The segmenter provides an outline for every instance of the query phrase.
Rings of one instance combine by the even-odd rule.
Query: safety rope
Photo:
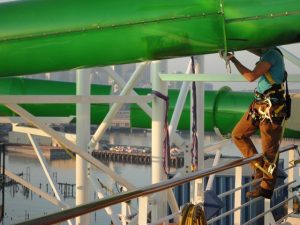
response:
[[[192,171],[196,171],[198,166],[198,147],[197,128],[197,117],[196,92],[196,84],[194,80],[192,83],[192,135],[191,154],[191,169]],[[195,65],[194,58],[192,55],[191,58],[192,73],[195,74]]]
[[[100,187],[108,193],[113,194],[115,194],[113,190],[108,187],[103,183],[101,182],[99,178],[97,178],[98,184],[99,182]]]
[[[219,51],[219,55],[223,60],[224,58],[225,63],[225,67],[227,71],[227,73],[231,74],[232,70],[231,69],[230,59],[234,56],[234,52],[233,51],[231,56],[226,55],[229,53],[227,51],[221,50]]]
[[[169,136],[168,121],[168,117],[169,101],[169,97],[157,91],[153,90],[152,89],[152,94],[153,94],[158,97],[165,101],[165,111],[164,128],[164,132],[163,151],[163,167],[166,174],[169,174],[170,170],[170,163],[171,159],[170,154],[170,141]]]
[[[182,210],[180,221],[179,225],[207,225],[207,221],[206,220],[204,211],[199,203],[195,205],[191,203],[187,203]]]

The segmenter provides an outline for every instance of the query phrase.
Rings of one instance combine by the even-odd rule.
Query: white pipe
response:
[[[58,189],[57,185],[56,185],[51,176],[49,171],[50,171],[48,164],[45,158],[42,153],[41,149],[40,149],[38,144],[37,144],[35,139],[31,134],[27,134],[30,141],[35,151],[41,165],[48,181],[53,191],[55,196],[59,201],[63,201]],[[69,225],[72,225],[72,221],[70,220],[67,221]],[[67,209],[64,206],[62,209]],[[69,208],[70,207],[66,204],[68,206],[67,208]]]
[[[55,197],[60,201],[62,201],[62,198],[58,190],[58,188],[52,178],[49,171],[50,171],[48,164],[43,155],[41,150],[36,142],[35,138],[30,134],[27,134],[30,141],[41,165],[43,170],[50,185],[53,190]]]
[[[215,176],[215,174],[211,174],[213,175],[210,175],[207,183],[206,190],[212,190],[214,180]],[[220,161],[221,156],[221,152],[222,151],[218,150],[215,155],[215,156],[212,166],[213,167],[218,165]]]
[[[117,181],[122,185],[126,187],[127,187],[128,190],[132,190],[135,186],[129,182],[121,176],[120,176],[110,169],[105,165],[95,158],[89,154],[81,148],[74,144],[70,141],[63,137],[57,132],[53,129],[48,126],[28,112],[21,107],[15,104],[5,104],[6,108],[7,107],[19,115],[25,120],[29,123],[30,123],[34,125],[48,134],[59,142],[64,147],[69,149],[73,152],[85,159],[96,167],[101,170],[112,178]]]
[[[205,98],[205,93],[204,82],[198,82],[200,81],[196,82],[196,91],[197,89],[196,96],[197,101],[196,103],[197,107],[196,111],[197,121],[197,127],[198,147],[198,170],[200,170],[204,169],[204,136],[205,131],[204,124],[205,104],[204,100]],[[195,70],[196,74],[200,74],[203,73],[204,69],[204,57],[202,56],[195,56]],[[202,190],[203,192],[203,187]]]
[[[89,142],[90,136],[90,102],[82,103],[76,103],[76,145],[85,151],[87,151],[87,146]],[[75,204],[80,205],[88,202],[88,192],[87,167],[88,169],[87,161],[83,158],[77,154],[76,159],[76,195]],[[76,70],[76,96],[90,96],[91,75],[89,70]],[[89,214],[76,217],[76,225],[89,225]]]
[[[236,167],[235,168],[235,189],[236,189],[242,186],[242,167],[240,166]],[[239,208],[241,205],[241,189],[239,189],[235,192],[234,201],[234,208]],[[236,210],[234,213],[234,225],[240,225],[241,223],[241,210]]]
[[[285,58],[289,60],[291,62],[299,67],[300,67],[300,58],[299,58],[290,52],[285,49],[281,47],[278,48],[282,51],[282,52]]]
[[[75,116],[70,116],[66,117],[37,117],[40,119],[44,122],[46,123],[59,124],[64,123],[66,124],[71,122],[71,120],[73,120]],[[0,123],[25,123],[25,122],[22,118],[15,116],[11,116],[13,117],[0,117]],[[3,97],[3,95],[0,96]],[[11,101],[10,103],[12,103]]]
[[[122,106],[124,104],[120,103],[114,103],[111,108],[110,110],[102,122],[99,126],[89,143],[89,151],[91,152],[102,137],[106,130],[109,126],[109,124],[114,117]],[[146,62],[147,63],[142,63],[138,65],[138,66],[127,83],[123,89],[120,94],[122,96],[128,95],[132,90],[137,80],[138,80],[148,63]]]
[[[207,153],[214,151],[221,148],[226,145],[230,144],[231,143],[231,139],[223,139],[225,140],[221,140],[220,142],[208,145],[204,147],[204,152]]]
[[[163,150],[162,146],[164,135],[164,127],[165,105],[165,101],[155,96],[152,103],[152,168],[152,183],[158,183],[166,179],[166,177],[163,166],[163,153],[162,155]],[[154,221],[158,219],[167,215],[166,194],[163,194],[163,192],[158,192],[154,202],[152,205],[152,220]],[[160,61],[152,62],[151,69],[151,73],[152,89],[159,92],[164,95],[167,95],[167,83],[161,81],[159,77],[160,67]]]
[[[123,88],[126,84],[124,80],[113,70],[109,67],[100,68],[111,77],[117,84],[118,85]],[[175,212],[179,210],[178,205],[174,196],[174,194],[172,191],[168,191],[168,199],[170,207],[173,213],[175,210]],[[149,105],[144,102],[145,103],[141,103],[137,102],[137,103],[145,112],[151,119],[152,117],[152,109]],[[179,135],[175,133],[175,142],[179,146],[185,145],[184,144],[185,142],[184,141]],[[131,95],[135,96],[139,96],[138,95],[133,89],[131,92]],[[144,65],[146,66],[150,63],[148,63]],[[175,111],[173,114],[174,115]]]
[[[195,147],[198,149],[198,155],[196,156],[198,160],[197,167],[198,170],[203,170],[204,168],[204,83],[199,81],[195,83],[196,85],[196,102],[193,104],[196,104],[196,116],[197,120],[196,127],[197,132],[196,135],[198,142],[198,146]],[[198,179],[194,181],[194,185],[191,185],[191,188],[193,196],[192,200],[197,203],[199,202],[203,202],[204,200],[204,186],[203,179]],[[195,74],[201,74],[203,71],[203,56],[194,56],[194,66]],[[191,129],[192,129],[192,120],[193,116],[192,111],[193,100],[191,96]],[[190,92],[193,93],[193,90]],[[191,134],[192,134],[192,130],[191,130]]]
[[[148,208],[148,196],[142,196],[138,198],[139,206],[138,223],[138,225],[147,225]]]
[[[96,192],[99,199],[105,198],[104,197],[104,196],[96,183],[94,175],[90,174],[89,176],[89,180],[91,183],[93,187]],[[107,207],[103,209],[106,211],[107,215],[109,215],[110,216],[112,220],[114,225],[121,225],[119,218],[116,216],[115,215],[113,211],[112,207]]]
[[[21,96],[13,95],[15,96],[9,95],[0,95],[0,103],[10,103],[23,104],[27,103],[34,104],[53,103],[58,104],[81,103],[146,103],[152,101],[151,96],[132,96],[129,98],[126,96],[99,95],[90,96],[58,95],[44,95],[40,96],[32,95]],[[53,123],[56,119],[58,124],[60,122],[63,123],[67,123],[73,119],[71,115],[68,117],[41,117],[44,121],[48,120],[48,123]],[[52,122],[51,118],[53,118]]]
[[[294,167],[288,170],[288,178],[287,176],[288,183],[294,181],[295,175],[295,167]],[[288,150],[288,165],[290,162],[294,162],[295,158],[295,152],[294,150],[290,150],[289,152]],[[288,204],[288,212],[287,212],[288,214],[294,211],[293,208],[293,201],[289,201]],[[289,191],[288,194],[288,198],[292,197],[293,196],[293,192]]]
[[[54,197],[42,191],[41,189],[34,186],[30,183],[6,169],[5,170],[5,175],[9,177],[32,191],[46,200],[57,206],[61,208],[66,208],[68,207],[64,202],[60,201]],[[1,170],[3,169],[1,166]]]
[[[173,137],[175,136],[174,135],[178,125],[181,114],[183,109],[187,94],[188,94],[189,90],[190,82],[183,82],[179,93],[178,99],[177,99],[173,114],[171,119],[169,127],[170,141],[172,143],[174,138],[175,141],[177,139]],[[189,62],[189,64],[187,68],[186,73],[187,74],[191,72],[191,62]]]
[[[115,80],[117,84],[121,87],[124,87],[126,83],[125,82],[118,74],[109,67],[103,67],[105,68],[101,68],[104,72],[108,74],[111,78]],[[152,118],[152,110],[150,106],[148,104],[144,103],[137,102],[137,103],[142,110],[151,118]],[[177,146],[182,147],[180,146],[185,146],[185,142],[181,136],[176,133],[173,133],[172,136],[174,136],[173,141]],[[133,89],[131,93],[131,94],[135,96],[137,94]]]
[[[264,216],[264,224],[269,225],[273,225],[273,224],[275,225],[276,223],[273,216],[272,211],[270,211],[271,207],[271,200],[269,199],[264,199],[264,211],[266,212]]]

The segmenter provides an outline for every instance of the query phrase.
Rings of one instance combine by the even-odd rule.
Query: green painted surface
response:
[[[93,0],[19,0],[0,3],[0,77],[23,75],[88,67],[137,62],[147,60],[161,59],[192,55],[214,53],[220,50],[240,50],[258,47],[295,43],[300,41],[300,8],[299,0],[253,0],[249,1],[239,0],[175,0],[171,1],[155,0],[148,1],[132,0],[117,0],[113,1]],[[223,90],[219,92],[207,91],[205,95],[205,126],[207,131],[211,131],[215,125],[224,133],[230,132],[233,126],[247,108],[252,98],[252,94],[242,93],[235,93],[227,90]],[[0,84],[0,94],[75,94],[75,85],[61,82],[51,84],[43,81],[11,80],[2,78]],[[23,106],[35,115],[44,116],[63,116],[75,114],[75,105],[68,105],[53,107],[42,105],[27,105]],[[131,116],[132,126],[150,127],[150,119],[137,108],[133,106]],[[100,106],[92,106],[92,123],[100,123],[108,109],[108,105],[104,104]],[[179,124],[179,129],[189,129],[189,102],[189,98]],[[94,86],[91,91],[95,94],[102,94],[109,93],[110,88],[98,87]],[[169,117],[170,119],[178,92],[170,90],[171,104]],[[13,114],[7,109],[1,106],[0,113],[5,116]],[[290,131],[294,135],[298,135],[299,131]],[[137,90],[142,93],[148,90]]]
[[[229,87],[225,87],[217,91],[205,91],[205,108],[204,110],[205,132],[213,132],[215,126],[219,129],[221,133],[225,135],[230,134],[235,125],[247,110],[253,99],[253,93],[247,92],[232,92]],[[130,116],[131,126],[134,127],[151,128],[151,118],[137,105],[132,103]],[[190,130],[190,96],[188,94],[178,126],[178,130]],[[168,94],[169,98],[169,104],[168,117],[169,123],[179,94],[179,90],[169,90]],[[300,138],[300,130],[294,130],[286,128],[284,135],[285,137]],[[151,93],[151,89],[135,89],[138,94],[145,95]]]
[[[0,84],[0,95],[76,95],[76,85],[75,83],[40,80],[29,79],[19,78],[2,78]],[[76,104],[22,104],[20,105],[31,113],[36,116],[47,117],[51,116],[56,117],[66,117],[72,115],[76,116]],[[106,115],[109,109],[109,104],[91,104],[91,123],[95,124],[99,124],[103,119]],[[111,91],[111,87],[104,85],[91,85],[91,95],[109,95]],[[0,116],[15,116],[15,114],[10,110],[3,105],[0,105]]]
[[[98,0],[21,0],[0,3],[0,76],[10,76],[32,74],[44,72],[67,70],[77,68],[127,63],[148,60],[168,58],[217,52],[222,49],[235,50],[247,49],[255,47],[293,43],[300,41],[300,7],[299,0],[251,0],[251,2],[242,0],[175,0],[171,1],[153,0],[149,1],[129,0],[102,1]],[[220,7],[220,2],[224,2],[224,8]]]

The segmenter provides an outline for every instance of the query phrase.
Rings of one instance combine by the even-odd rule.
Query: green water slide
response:
[[[42,80],[19,78],[0,78],[0,95],[76,95],[76,83],[64,82]],[[67,117],[71,115],[76,115],[76,104],[21,104],[22,107],[31,113],[36,116],[45,117]],[[91,123],[96,124],[103,120],[107,113],[109,109],[109,104],[91,104]],[[109,95],[111,92],[111,86],[103,85],[91,85],[91,95]],[[4,106],[0,104],[0,116],[16,116],[13,112]]]
[[[210,132],[214,132],[216,127],[224,135],[230,134],[233,128],[247,110],[253,99],[253,93],[249,92],[234,92],[228,87],[224,87],[217,91],[205,91],[205,106],[204,113],[205,131]],[[300,122],[296,115],[298,114],[297,107],[299,110],[300,104],[300,94],[292,95],[292,99],[293,105],[291,118],[287,121],[284,136],[292,138],[300,139]],[[133,127],[151,128],[151,119],[137,104],[131,104],[131,110],[130,119],[132,128]],[[178,124],[178,130],[190,130],[190,95],[188,95]],[[177,99],[179,94],[179,90],[169,90],[168,94],[169,98],[169,102],[168,119],[170,120],[174,110]],[[136,92],[142,95],[146,95],[151,93],[150,89],[137,88]]]
[[[217,91],[205,91],[205,131],[214,131],[214,128],[218,128],[222,134],[226,134],[230,133],[233,127],[247,109],[250,103],[253,99],[253,93],[247,92],[232,92],[229,87],[225,87]],[[41,80],[22,78],[2,78],[0,84],[0,95],[76,95],[76,83]],[[72,115],[76,115],[76,104],[21,104],[21,106],[36,116],[46,117],[50,116],[61,117],[66,117]],[[300,106],[300,95],[292,95],[293,101],[293,108],[292,116],[288,122],[284,137],[300,138],[300,122],[296,116],[296,108]],[[131,127],[146,128],[151,128],[151,118],[141,109],[135,104],[131,104],[130,113],[130,119]],[[91,104],[91,124],[100,124],[110,108],[108,104]],[[188,94],[184,107],[178,126],[178,130],[189,130],[190,120],[190,97]],[[111,92],[111,87],[106,85],[91,85],[91,95],[109,95]],[[180,91],[178,90],[170,89],[168,93],[170,101],[169,112],[168,112],[170,120]],[[0,104],[0,116],[17,116],[4,106]],[[134,90],[141,95],[146,95],[151,93],[151,89],[137,88]]]
[[[220,50],[232,51],[300,42],[300,7],[299,0],[174,0],[153,0],[149,1],[131,0],[116,0],[112,1],[94,0],[9,0],[0,2],[0,78],[0,94],[75,94],[75,85],[57,82],[10,79],[4,77],[68,70],[72,69],[111,65],[202,54],[216,53]],[[205,111],[205,124],[207,131],[212,130],[216,126],[224,133],[229,133],[233,125],[247,108],[252,98],[252,94],[224,91],[220,92],[208,91],[205,95],[206,100]],[[54,110],[43,105],[24,105],[33,115],[46,116],[75,115],[75,106],[70,107],[66,105],[67,110],[62,107],[58,107]],[[141,112],[133,107],[131,116],[132,125],[150,127],[142,122],[147,121]],[[98,106],[104,111],[94,113],[92,117],[92,123],[97,123],[103,119],[103,112],[108,110],[108,106]],[[293,128],[287,132],[299,138],[300,124],[295,118],[291,123]],[[187,129],[186,118],[184,114],[178,129]],[[12,115],[10,111],[1,107],[0,112],[3,116]],[[103,88],[94,87],[95,94],[101,94],[106,93]]]
[[[9,0],[0,2],[0,76],[12,76],[73,69],[78,68],[128,63],[149,60],[171,58],[190,55],[213,53],[223,50],[239,50],[265,46],[293,43],[300,41],[300,7],[299,0],[178,0],[153,0],[149,1],[131,0],[116,0],[112,1],[94,0]]]

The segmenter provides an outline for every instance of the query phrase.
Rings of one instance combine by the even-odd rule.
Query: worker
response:
[[[257,150],[250,137],[259,130],[260,132],[263,158],[251,164],[254,169],[253,179],[263,178],[261,182],[256,185],[253,190],[246,193],[248,198],[255,198],[261,196],[270,200],[272,196],[276,181],[276,175],[278,160],[278,151],[282,135],[283,126],[282,125],[286,117],[285,92],[284,93],[285,68],[283,56],[279,49],[274,46],[269,48],[263,48],[248,50],[260,58],[253,70],[247,68],[232,54],[227,54],[227,59],[231,61],[246,80],[250,82],[258,80],[254,100],[250,105],[248,110],[236,125],[232,132],[232,139],[245,158],[257,154]]]

